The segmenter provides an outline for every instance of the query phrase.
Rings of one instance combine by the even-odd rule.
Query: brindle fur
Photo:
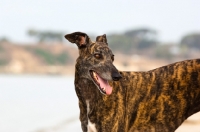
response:
[[[71,34],[67,34],[65,37],[72,43],[76,43],[79,48],[79,56],[77,59],[75,67],[75,89],[79,99],[80,115],[80,119],[82,126],[82,130],[85,132],[91,131],[88,128],[88,119],[94,124],[98,132],[155,132],[171,132],[176,130],[181,125],[183,121],[196,112],[200,111],[200,59],[188,60],[175,63],[152,70],[145,72],[117,72],[112,62],[112,52],[108,47],[106,37],[105,35],[97,37],[96,42],[92,42],[86,33],[76,32]],[[105,79],[109,80],[110,85],[113,87],[113,91],[110,96],[101,94],[92,80],[89,74],[89,69],[94,69]],[[112,81],[113,74],[120,78],[118,74],[120,73],[122,77],[119,81]],[[94,53],[99,53],[103,56],[100,60],[94,57]],[[89,109],[87,109],[87,100],[89,103]]]

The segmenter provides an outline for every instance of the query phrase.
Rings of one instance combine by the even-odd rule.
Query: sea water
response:
[[[78,99],[75,92],[74,87],[74,80],[73,76],[61,76],[27,75],[0,75],[0,132],[62,132],[66,132],[70,131],[77,132],[81,131],[81,127],[79,119],[79,114]]]

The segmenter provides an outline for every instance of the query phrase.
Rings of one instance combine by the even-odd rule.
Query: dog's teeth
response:
[[[106,90],[104,86],[102,89],[105,93]]]
[[[93,74],[94,75],[96,76],[96,73],[94,71]]]
[[[97,81],[98,79],[98,78],[95,72],[93,72],[93,76]]]

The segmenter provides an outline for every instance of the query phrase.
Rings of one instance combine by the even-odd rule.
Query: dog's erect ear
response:
[[[107,41],[106,34],[105,34],[101,36],[97,36],[96,38],[96,42],[103,42],[107,44]]]
[[[76,43],[79,48],[86,47],[86,45],[90,43],[91,42],[90,39],[86,33],[79,32],[75,32],[70,34],[65,35],[65,38],[72,43]]]

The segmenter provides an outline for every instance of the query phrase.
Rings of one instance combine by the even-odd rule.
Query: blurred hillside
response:
[[[120,70],[130,70],[135,71],[148,70],[156,68],[167,64],[182,60],[189,59],[199,58],[200,54],[200,33],[194,33],[186,35],[180,38],[180,43],[163,43],[158,41],[158,35],[156,31],[151,29],[143,28],[138,29],[130,30],[120,34],[111,34],[107,35],[108,43],[110,47],[113,51],[115,55],[115,62],[116,67]],[[15,73],[20,74],[24,73],[29,74],[70,74],[74,73],[74,66],[76,59],[78,55],[78,51],[75,45],[74,46],[66,41],[63,41],[64,37],[64,33],[49,31],[40,31],[31,29],[27,32],[30,37],[34,38],[36,44],[19,44],[11,42],[5,38],[0,39],[0,73]],[[92,40],[95,41],[94,35],[91,35]]]
[[[110,47],[115,51],[118,51],[125,54],[132,55],[146,56],[150,59],[159,59],[167,61],[172,62],[184,59],[196,58],[199,57],[200,45],[200,33],[194,33],[188,34],[180,38],[180,43],[175,43],[171,42],[165,43],[161,42],[157,39],[159,34],[154,30],[146,28],[139,28],[141,29],[136,29],[127,31],[122,34],[114,34],[108,35],[108,39]]]
[[[19,74],[23,73],[32,74],[63,74],[72,73],[74,72],[70,70],[74,67],[73,65],[78,52],[74,51],[76,50],[75,48],[60,44],[54,44],[48,45],[46,44],[22,45],[6,42],[1,42],[0,45],[0,72],[3,73],[15,73]]]

